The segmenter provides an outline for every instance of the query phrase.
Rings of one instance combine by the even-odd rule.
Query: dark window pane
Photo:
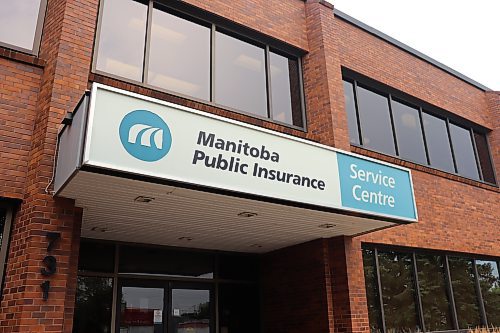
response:
[[[370,331],[373,333],[382,332],[382,328],[381,324],[382,322],[380,306],[376,268],[375,261],[374,250],[369,249],[365,249],[363,252],[363,264],[365,280],[366,297],[367,297]]]
[[[470,131],[469,130],[450,123],[450,133],[454,151],[457,168],[457,172],[462,175],[471,178],[475,179],[479,179],[479,175]]]
[[[485,134],[481,134],[474,131],[474,137],[476,145],[478,156],[480,162],[482,174],[483,176],[483,180],[490,183],[495,183],[495,172],[493,168],[489,152],[487,140]]]
[[[31,50],[33,49],[36,30],[41,1],[39,0],[26,0],[20,1],[4,0],[0,0],[0,42],[6,43],[26,49]]]
[[[172,289],[171,292],[173,332],[180,333],[209,333],[211,325],[211,319],[210,290],[186,289]],[[161,333],[162,331],[157,332]]]
[[[157,248],[148,248],[124,246],[120,248],[120,254],[119,273],[133,273],[150,274],[174,276],[185,277],[213,278],[213,274],[214,260],[212,255],[204,253],[178,251],[172,250],[165,250]]]
[[[105,0],[102,15],[100,33],[98,37],[98,50],[96,68],[98,70],[137,81],[142,81],[142,74],[146,28],[147,10],[147,6],[137,1]]]
[[[153,11],[149,60],[148,83],[152,85],[182,94],[206,100],[210,100],[210,28],[188,21],[155,8]]]
[[[411,107],[394,100],[392,102],[392,109],[399,155],[403,158],[411,160],[421,164],[427,164],[427,161],[423,139],[419,113],[418,109]]]
[[[115,246],[111,244],[107,244],[88,241],[82,240],[80,247],[78,269],[82,271],[103,272],[107,272],[112,273],[114,270],[114,262]]]
[[[359,112],[362,140],[364,146],[388,154],[395,155],[395,150],[393,134],[390,117],[388,98],[371,91],[358,86],[357,93]]]
[[[500,280],[499,269],[497,263],[493,261],[482,261],[478,260],[476,262],[483,300],[489,326],[500,327]]]
[[[257,286],[241,284],[236,285],[228,284],[220,284],[219,289],[219,319],[220,333],[257,333],[260,331],[259,324],[260,323],[259,316],[259,290]]]
[[[258,257],[254,256],[238,255],[233,255],[230,254],[226,255],[219,255],[219,278],[223,279],[238,280],[253,281],[257,281],[259,274],[259,261]]]
[[[454,172],[453,160],[451,152],[446,124],[445,120],[433,116],[426,113],[422,113],[424,129],[426,138],[430,162],[431,166],[450,172]]]
[[[350,142],[355,144],[359,144],[359,137],[357,119],[355,102],[354,91],[354,85],[347,81],[343,81],[344,88],[345,104],[345,108],[347,113],[349,132]]]
[[[6,213],[5,211],[0,209],[0,248],[1,248],[3,240],[3,235],[6,222]],[[4,258],[0,258],[1,259],[3,259]],[[2,264],[1,261],[0,264]]]
[[[401,332],[414,332],[420,330],[418,322],[413,274],[412,256],[409,254],[403,254],[392,252],[379,252],[379,265],[386,327],[387,331],[396,333]]]
[[[297,60],[292,59],[270,52],[270,67],[271,85],[272,101],[273,119],[282,122],[299,126],[303,126],[300,95],[300,88],[298,66]]]
[[[449,263],[453,292],[455,303],[459,326],[459,328],[465,329],[477,327],[481,324],[478,305],[478,301],[476,293],[474,272],[473,271],[472,260],[462,258],[450,257],[449,259]]]
[[[427,331],[435,331],[452,330],[453,328],[450,305],[446,284],[444,260],[441,256],[429,255],[416,255],[417,261],[418,278],[425,325]]]
[[[159,333],[163,332],[164,304],[164,288],[134,287],[122,287],[120,301],[120,328],[119,332],[142,333]]]
[[[79,276],[76,294],[75,309],[73,325],[73,333],[111,333],[111,317],[113,281],[111,278],[91,277],[85,277]]]
[[[267,117],[266,77],[265,74],[265,56],[264,49],[242,41],[227,35],[216,31],[215,48],[215,102],[248,113],[255,114],[260,116]]]

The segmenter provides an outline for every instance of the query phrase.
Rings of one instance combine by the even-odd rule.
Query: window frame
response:
[[[406,161],[474,181],[493,186],[498,188],[498,180],[494,163],[492,156],[487,130],[467,120],[458,117],[449,112],[445,111],[385,85],[344,68],[342,68],[342,80],[352,84],[354,91],[354,99],[356,111],[356,119],[358,127],[358,133],[354,133],[358,137],[359,144],[350,142],[351,146],[357,147],[400,159]],[[380,94],[388,99],[391,124],[388,124],[392,126],[396,155],[390,153],[373,149],[364,145],[362,138],[362,132],[361,123],[359,115],[358,88],[358,84],[364,88]],[[414,160],[402,157],[399,153],[399,148],[396,136],[392,103],[393,100],[404,103],[418,110],[421,132],[422,133],[424,149],[427,160],[426,164],[419,163]],[[430,159],[427,136],[423,122],[423,112],[446,121],[446,132],[451,152],[453,167],[453,172],[442,169],[432,165]],[[450,123],[467,130],[470,132],[476,167],[477,165],[479,178],[475,179],[458,173],[456,158],[450,131]],[[482,135],[485,139],[490,162],[493,172],[495,183],[484,180],[482,169],[477,150],[474,134]]]
[[[142,68],[142,82],[96,69],[99,48],[104,4],[104,0],[99,0],[99,6],[92,58],[91,72],[95,74],[121,81],[182,98],[228,111],[273,123],[304,132],[308,132],[307,123],[303,71],[303,57],[307,52],[292,45],[279,41],[272,37],[264,35],[260,32],[228,20],[215,14],[210,13],[186,3],[176,2],[170,2],[163,0],[133,0],[147,4],[147,16],[145,34],[145,47]],[[155,5],[160,5],[165,12],[194,23],[209,27],[211,31],[210,44],[210,100],[205,100],[152,85],[147,82],[153,9]],[[266,109],[267,117],[241,110],[221,104],[215,102],[215,35],[216,31],[226,34],[241,41],[263,48],[265,52],[266,100]],[[303,127],[272,119],[270,56],[270,51],[283,56],[296,59],[298,67],[301,116]]]
[[[2,242],[0,248],[0,299],[4,298],[3,297],[3,293],[4,281],[8,256],[8,252],[13,221],[14,211],[14,207],[8,203],[0,202],[0,210],[3,210],[5,213],[5,221],[4,230],[0,230],[2,233]]]
[[[7,43],[0,40],[0,47],[2,47],[29,54],[34,56],[38,56],[39,51],[41,42],[43,28],[47,7],[47,0],[40,0],[40,6],[37,17],[37,22],[34,35],[33,44],[31,49],[24,48],[16,45]]]
[[[364,250],[371,250],[374,257],[375,269],[375,274],[377,281],[378,304],[376,304],[380,312],[382,333],[387,333],[385,316],[383,308],[383,299],[380,276],[380,270],[378,256],[378,251],[391,251],[404,254],[410,254],[412,257],[412,275],[415,285],[415,303],[417,310],[418,323],[425,333],[434,331],[427,331],[425,325],[422,304],[422,298],[419,285],[418,274],[416,259],[416,255],[431,255],[442,256],[444,262],[446,291],[449,295],[450,311],[453,328],[454,329],[440,332],[456,332],[467,331],[467,328],[460,328],[458,322],[457,314],[449,264],[449,257],[456,257],[464,259],[468,259],[472,261],[474,277],[475,291],[478,302],[478,308],[481,325],[488,328],[488,322],[484,304],[484,300],[482,295],[477,267],[478,260],[495,262],[499,270],[500,268],[500,257],[489,256],[485,255],[478,255],[426,249],[412,248],[382,244],[362,243],[361,250],[364,254]]]

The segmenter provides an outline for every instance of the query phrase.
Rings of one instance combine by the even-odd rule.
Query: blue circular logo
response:
[[[156,114],[146,110],[134,110],[126,115],[122,120],[119,129],[119,134],[122,145],[129,154],[140,160],[148,162],[153,162],[161,159],[169,152],[172,142],[172,138],[170,130],[168,126],[163,119]]]

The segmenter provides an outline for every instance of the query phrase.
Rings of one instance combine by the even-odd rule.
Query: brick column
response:
[[[361,242],[354,238],[341,236],[333,238],[329,240],[330,248],[330,265],[332,272],[333,308],[335,327],[335,332],[343,333],[344,332],[361,332],[365,333],[369,332],[369,321],[362,259]]]
[[[51,187],[46,190],[53,173],[53,162],[59,125],[66,112],[72,111],[87,86],[97,11],[97,0],[84,1],[70,0],[54,0],[48,2],[47,14],[44,23],[43,38],[39,57],[46,62],[37,103],[23,202],[17,212],[12,231],[3,297],[0,310],[0,332],[71,332],[76,278],[76,262],[78,253],[81,216],[71,200],[52,198]],[[57,272],[53,275],[48,277],[41,275],[42,261],[46,255],[53,255],[57,261]],[[47,250],[48,241],[46,237],[47,232],[60,232],[61,239],[49,253]],[[50,281],[51,287],[48,300],[44,300],[40,284],[46,280]]]
[[[304,84],[308,121],[308,129],[311,139],[318,139],[321,143],[349,151],[350,147],[347,118],[345,107],[340,60],[338,47],[337,36],[335,32],[333,6],[323,0],[307,0],[306,5],[306,13],[307,35],[310,53],[305,56],[303,64]]]

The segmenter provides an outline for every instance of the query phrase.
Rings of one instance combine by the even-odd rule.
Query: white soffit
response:
[[[211,193],[83,171],[79,171],[61,192],[60,196],[76,199],[76,205],[83,208],[82,237],[120,241],[218,250],[262,253],[315,239],[346,235],[353,235],[395,225],[393,223],[372,219],[338,214]],[[154,197],[153,201],[144,204],[133,200],[139,196]],[[252,217],[242,217],[237,215],[243,212],[258,213]],[[335,224],[330,228],[320,228],[326,224]]]

